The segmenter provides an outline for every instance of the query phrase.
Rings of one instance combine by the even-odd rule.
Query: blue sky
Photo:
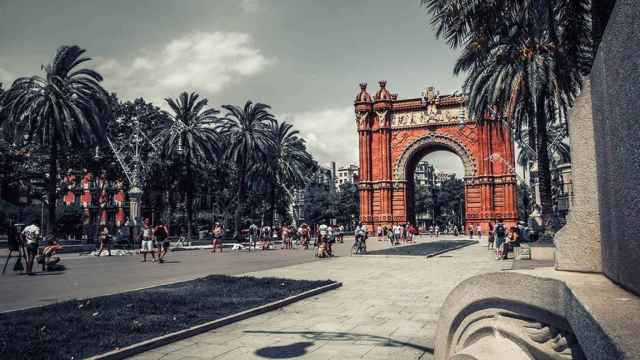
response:
[[[340,164],[357,163],[357,139],[352,105],[360,82],[369,82],[370,92],[375,92],[378,80],[387,80],[389,88],[401,98],[417,97],[426,86],[434,86],[443,93],[460,89],[462,79],[453,77],[451,69],[457,55],[433,35],[428,16],[417,0],[326,0],[322,1],[302,0],[108,0],[1,0],[0,5],[0,82],[9,83],[17,77],[39,73],[40,65],[50,61],[57,47],[63,44],[77,44],[87,49],[94,61],[90,64],[104,75],[106,88],[125,99],[142,97],[161,106],[165,97],[174,97],[183,91],[197,91],[208,98],[211,105],[242,104],[249,99],[269,104],[280,119],[292,122],[305,135],[310,150],[322,164],[333,160]],[[430,158],[440,170],[463,174],[461,163],[445,153],[434,153]]]

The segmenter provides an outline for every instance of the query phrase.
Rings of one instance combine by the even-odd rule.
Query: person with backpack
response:
[[[495,239],[496,259],[502,259],[503,252],[507,234],[506,228],[502,221],[502,219],[498,219],[495,229]]]

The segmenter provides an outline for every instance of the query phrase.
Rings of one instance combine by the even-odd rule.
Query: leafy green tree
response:
[[[234,215],[234,238],[239,238],[242,224],[241,219],[250,183],[248,174],[255,163],[266,160],[275,147],[273,139],[270,133],[270,124],[275,121],[268,105],[247,101],[243,108],[229,104],[222,107],[228,111],[222,122],[221,133],[226,139],[227,143],[225,158],[235,166],[237,181],[237,200]]]
[[[208,102],[205,98],[200,99],[199,94],[182,92],[176,100],[169,98],[165,99],[172,112],[162,112],[170,120],[161,122],[156,136],[161,153],[162,158],[171,160],[177,164],[182,165],[184,172],[182,177],[184,185],[187,216],[187,236],[191,240],[193,212],[194,168],[202,168],[216,159],[219,151],[217,147],[219,135],[215,128],[219,120],[216,114],[220,112],[212,108],[206,108]]]
[[[283,200],[290,215],[293,211],[293,195],[292,190],[304,187],[307,175],[315,166],[312,156],[307,152],[305,142],[299,135],[299,131],[293,129],[293,125],[286,122],[280,123],[274,121],[268,124],[268,129],[273,145],[266,157],[267,162],[254,162],[249,172],[251,177],[264,184],[269,193],[270,209],[267,217],[268,221],[272,220],[278,200]]]
[[[462,48],[462,53],[453,70],[456,74],[467,73],[464,89],[469,93],[469,108],[473,117],[482,121],[486,118],[488,110],[492,109],[520,132],[526,127],[529,132],[529,144],[537,153],[542,215],[545,223],[549,222],[552,210],[547,124],[566,121],[567,112],[582,87],[582,76],[588,73],[593,59],[591,32],[590,5],[589,0],[542,0],[538,1],[506,0],[472,2],[464,0],[422,0],[422,4],[431,12],[438,36],[444,37],[452,48]]]
[[[111,117],[108,96],[100,84],[102,76],[95,71],[87,68],[73,70],[79,65],[91,59],[82,56],[85,50],[75,46],[60,46],[51,64],[42,67],[45,72],[45,76],[22,77],[14,81],[10,89],[3,93],[1,101],[5,118],[3,126],[5,137],[13,140],[19,147],[26,143],[34,142],[48,148],[49,156],[48,185],[48,232],[55,236],[56,226],[56,207],[58,171],[58,157],[60,149],[76,149],[98,144],[103,141],[105,133],[104,119]]]
[[[336,206],[338,222],[342,224],[352,224],[352,219],[359,220],[359,193],[356,185],[347,182],[340,185],[339,192],[337,192],[337,202]]]

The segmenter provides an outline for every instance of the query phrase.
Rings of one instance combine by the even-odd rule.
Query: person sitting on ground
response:
[[[100,233],[100,247],[96,255],[96,256],[100,257],[105,247],[108,252],[108,256],[111,256],[111,235],[110,235],[108,227],[104,224]]]
[[[54,255],[63,248],[61,244],[60,246],[55,240],[51,240],[42,250],[42,256],[40,260],[39,258],[39,262],[43,265],[45,271],[57,271],[62,267],[58,264],[60,261],[60,257],[54,257]]]
[[[514,226],[510,228],[510,231],[508,235],[508,240],[505,244],[505,250],[503,251],[502,258],[507,260],[509,251],[513,251],[514,257],[515,259],[519,255],[520,241],[518,234],[518,228]]]

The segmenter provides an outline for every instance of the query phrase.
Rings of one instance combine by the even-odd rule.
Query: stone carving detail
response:
[[[391,126],[394,128],[402,128],[427,125],[448,124],[460,122],[459,121],[460,108],[440,109],[434,104],[427,105],[427,111],[400,112],[392,114],[391,119]]]
[[[364,112],[360,113],[358,113],[356,114],[356,118],[357,124],[359,129],[363,129],[367,127],[367,123],[368,113]]]
[[[409,161],[415,153],[424,147],[429,146],[437,146],[446,147],[461,157],[465,170],[465,177],[472,177],[476,172],[476,164],[471,152],[466,149],[463,145],[454,139],[448,136],[431,133],[428,135],[417,139],[412,143],[408,145],[399,159],[395,167],[395,180],[406,180],[406,168]]]
[[[529,317],[502,309],[490,308],[472,313],[462,320],[455,332],[448,353],[448,359],[488,359],[507,358],[513,360],[561,360],[586,359],[573,333],[569,329],[554,325],[543,323]]]
[[[383,110],[385,111],[376,111],[376,113],[378,117],[379,123],[379,127],[383,127],[387,126],[387,116],[388,110]]]

